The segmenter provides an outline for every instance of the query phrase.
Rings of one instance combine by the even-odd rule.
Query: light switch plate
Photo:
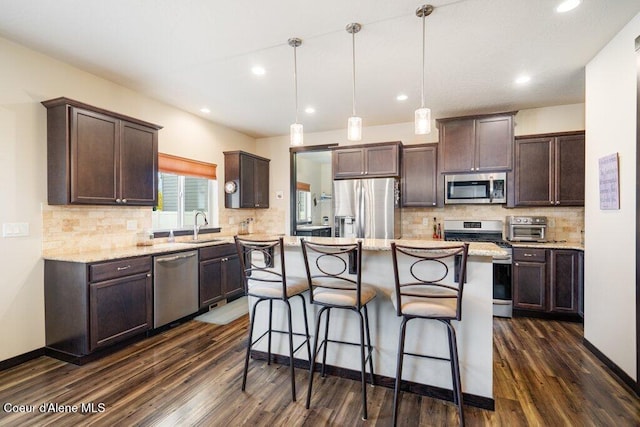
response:
[[[18,237],[29,236],[29,223],[3,223],[3,237]]]

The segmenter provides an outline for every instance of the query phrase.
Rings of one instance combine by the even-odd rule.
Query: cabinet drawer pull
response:
[[[533,257],[537,256],[536,254],[524,253],[523,255],[526,257]]]
[[[126,265],[128,266],[118,267],[117,266],[117,271],[121,271],[126,270],[131,268],[131,265]]]

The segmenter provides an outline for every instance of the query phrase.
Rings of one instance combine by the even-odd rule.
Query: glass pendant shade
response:
[[[293,146],[299,146],[303,145],[303,125],[299,123],[295,123],[290,125],[290,145]]]
[[[431,131],[431,109],[423,107],[415,110],[415,134],[421,135],[425,134],[429,134]]]
[[[347,139],[350,141],[360,141],[362,138],[362,121],[361,117],[352,116],[348,118]]]

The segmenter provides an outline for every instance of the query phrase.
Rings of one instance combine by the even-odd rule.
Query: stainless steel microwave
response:
[[[494,173],[468,174],[449,174],[445,175],[445,204],[502,204],[506,203],[506,172],[498,172]]]

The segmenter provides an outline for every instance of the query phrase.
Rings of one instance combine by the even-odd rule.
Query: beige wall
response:
[[[141,230],[150,219],[150,208],[129,209],[84,207],[72,209],[46,206],[46,109],[39,103],[47,99],[64,96],[164,126],[159,135],[159,151],[219,164],[219,176],[223,179],[223,150],[239,150],[255,151],[255,139],[162,103],[0,38],[0,223],[29,222],[30,233],[28,237],[0,238],[0,344],[0,361],[43,347],[45,343],[44,328],[44,298],[42,249],[43,241],[43,213],[48,226],[56,222],[69,229],[58,240],[70,242],[69,236],[74,236],[73,245],[87,249],[89,244],[107,241],[114,245],[132,242],[135,232],[126,231],[126,220],[136,220]],[[224,232],[235,233],[239,219],[247,214],[221,209],[220,216]],[[220,206],[222,206],[222,179],[219,179]],[[233,218],[234,225],[228,226],[229,218]]]
[[[258,139],[256,148],[259,154],[272,159],[270,182],[272,192],[270,204],[279,208],[281,217],[274,232],[288,232],[289,214],[288,206],[290,201],[289,188],[290,173],[289,162],[289,142],[288,135]],[[516,125],[516,135],[535,134],[584,129],[584,103],[533,109],[520,111],[515,117]],[[413,122],[367,127],[363,128],[363,140],[359,143],[367,143],[399,140],[406,144],[438,142],[438,132],[434,123],[431,134],[418,136],[413,133]],[[403,236],[414,237],[431,233],[432,217],[441,218],[455,216],[459,219],[468,218],[469,210],[448,208],[403,209]],[[552,219],[559,218],[562,225],[557,230],[558,240],[567,239],[578,241],[583,224],[583,208],[565,208],[559,209],[544,210]],[[325,144],[354,145],[355,143],[346,141],[346,129],[305,134],[305,146],[321,145]],[[476,219],[480,214],[487,219],[503,219],[508,215],[516,215],[523,210],[509,210],[498,207],[474,207]],[[283,191],[283,199],[275,200],[275,191]],[[429,224],[425,226],[422,222],[423,217],[429,218]]]
[[[640,33],[640,15],[636,15],[586,67],[586,181],[585,222],[586,229],[585,272],[585,319],[584,328],[585,338],[631,377],[638,379],[636,360],[636,290],[635,286],[637,257],[636,248],[636,177],[636,125],[637,61],[634,49],[634,40]],[[619,161],[620,210],[599,210],[598,158],[618,152]]]

